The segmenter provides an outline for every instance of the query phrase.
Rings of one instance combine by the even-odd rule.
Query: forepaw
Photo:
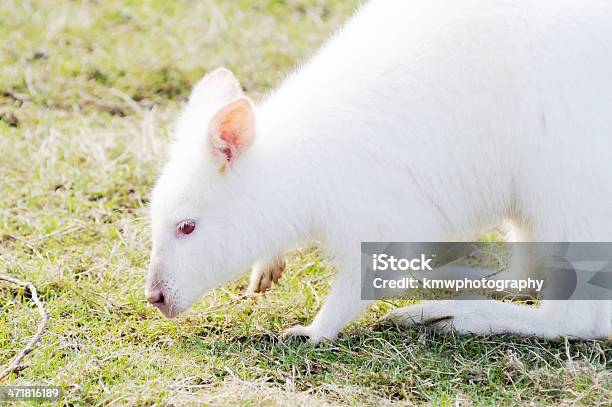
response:
[[[286,260],[280,256],[271,261],[266,263],[261,263],[254,266],[251,273],[250,283],[247,289],[247,294],[258,293],[265,293],[272,285],[272,283],[277,283],[286,267]]]

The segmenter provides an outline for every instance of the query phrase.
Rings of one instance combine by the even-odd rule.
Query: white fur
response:
[[[338,271],[326,302],[310,326],[291,329],[288,334],[308,335],[313,341],[336,337],[341,328],[363,311],[368,302],[360,300],[360,241],[446,241],[458,235],[470,235],[509,216],[528,226],[531,241],[612,241],[612,2],[600,0],[380,0],[370,2],[306,65],[291,75],[256,111],[256,139],[222,174],[208,147],[207,126],[212,114],[237,95],[227,80],[197,88],[181,118],[170,159],[153,193],[153,249],[150,284],[162,283],[175,314],[191,305],[202,293],[239,275],[258,259],[271,257],[304,242],[319,241]],[[450,316],[457,331],[481,334],[500,332],[557,337],[601,338],[611,334],[612,303],[604,301],[545,302],[537,309],[510,304],[477,302],[427,303],[393,313],[398,321],[417,315],[426,321]],[[176,223],[187,218],[198,219],[198,227],[191,236],[176,238]]]

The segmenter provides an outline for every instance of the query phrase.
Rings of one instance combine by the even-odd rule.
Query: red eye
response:
[[[183,235],[188,235],[192,233],[195,229],[196,225],[196,221],[190,219],[180,222],[177,227],[177,233]]]

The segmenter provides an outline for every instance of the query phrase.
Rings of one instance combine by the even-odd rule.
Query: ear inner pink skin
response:
[[[232,163],[248,146],[252,141],[254,134],[254,121],[253,112],[250,100],[246,97],[242,97],[231,102],[219,110],[212,120],[209,129],[209,140],[213,153],[226,163]]]
[[[222,148],[219,150],[221,154],[225,155],[225,157],[227,162],[231,162],[231,161],[233,157],[233,153],[231,149],[232,148],[226,147],[224,148]]]
[[[227,162],[231,162],[234,156],[234,149],[238,153],[240,153],[240,143],[238,135],[228,130],[221,131],[220,138],[225,141],[229,145],[226,147],[218,149],[221,154],[225,155]]]

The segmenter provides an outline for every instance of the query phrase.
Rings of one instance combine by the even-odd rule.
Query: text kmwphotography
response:
[[[544,281],[530,278],[523,280],[496,280],[483,278],[476,280],[467,279],[467,278],[457,280],[453,279],[433,279],[425,278],[419,279],[411,277],[389,278],[376,277],[372,282],[373,288],[389,288],[393,289],[397,288],[416,289],[421,288],[429,290],[443,289],[458,292],[467,289],[482,290],[480,289],[492,290],[499,292],[506,292],[515,291],[519,293],[526,291],[539,293],[542,289]]]

